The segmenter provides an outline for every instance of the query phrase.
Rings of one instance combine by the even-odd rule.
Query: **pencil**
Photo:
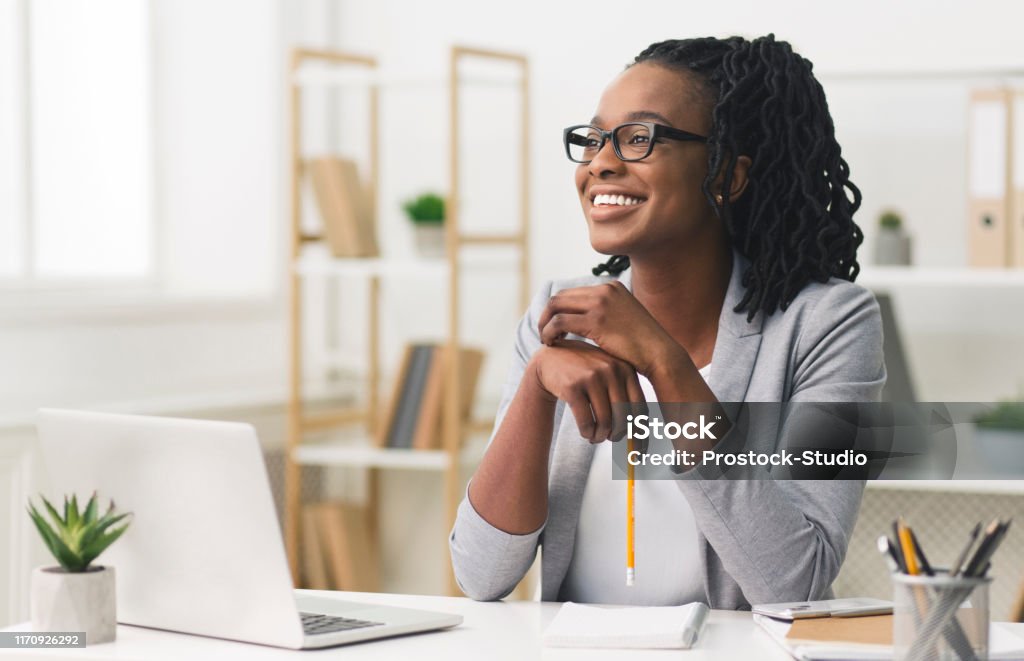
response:
[[[897,524],[899,540],[901,546],[905,563],[907,567],[907,573],[910,575],[919,575],[919,568],[913,542],[911,538],[909,529],[900,517]]]
[[[635,477],[633,464],[627,460],[627,502],[626,525],[626,585],[632,587],[635,583]],[[627,440],[627,458],[634,449],[634,439],[630,436]]]

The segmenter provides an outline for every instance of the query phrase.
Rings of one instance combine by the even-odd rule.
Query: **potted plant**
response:
[[[896,211],[888,210],[879,215],[879,228],[875,243],[875,264],[880,265],[911,265],[911,238],[904,232],[902,218]]]
[[[975,417],[975,442],[979,455],[986,459],[991,468],[1011,470],[1017,477],[1024,468],[1024,402],[1016,401],[1002,401],[992,408],[985,411]]]
[[[40,567],[33,571],[31,586],[31,614],[34,629],[39,632],[54,631],[85,632],[87,645],[113,641],[116,635],[116,608],[115,575],[113,567],[93,566],[92,562],[126,531],[130,520],[116,527],[132,513],[116,513],[113,501],[101,516],[95,492],[84,509],[80,511],[76,495],[64,499],[63,516],[44,497],[40,496],[49,521],[29,502],[28,511],[45,544],[60,566]]]
[[[414,225],[415,238],[418,250],[422,256],[432,258],[443,257],[445,253],[445,234],[444,230],[445,208],[445,202],[443,198],[435,193],[427,192],[405,202],[402,207]]]

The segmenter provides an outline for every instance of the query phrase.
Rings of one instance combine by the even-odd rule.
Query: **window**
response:
[[[133,0],[0,0],[0,144],[11,146],[0,150],[0,279],[31,284],[144,279],[154,274],[153,164],[151,120],[149,3]]]

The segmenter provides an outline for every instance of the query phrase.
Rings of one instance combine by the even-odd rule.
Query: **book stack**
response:
[[[366,188],[360,180],[356,162],[331,156],[311,159],[307,165],[315,196],[324,227],[324,235],[334,257],[375,257],[379,255],[371,202]]]
[[[407,345],[387,414],[378,443],[382,447],[427,450],[440,448],[441,429],[448,362],[450,352],[447,347],[427,343]],[[468,419],[471,411],[474,393],[484,354],[477,349],[461,348],[461,364],[459,402],[461,419]]]
[[[303,509],[303,554],[302,563],[303,585],[311,589],[361,591],[371,592],[379,590],[379,562],[369,532],[369,510],[365,507],[338,501],[327,501],[305,505]]]

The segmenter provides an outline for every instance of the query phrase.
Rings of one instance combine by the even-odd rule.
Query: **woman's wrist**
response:
[[[673,341],[662,346],[651,359],[649,363],[641,373],[654,385],[677,379],[679,375],[692,371],[696,371],[695,365],[684,347]]]

